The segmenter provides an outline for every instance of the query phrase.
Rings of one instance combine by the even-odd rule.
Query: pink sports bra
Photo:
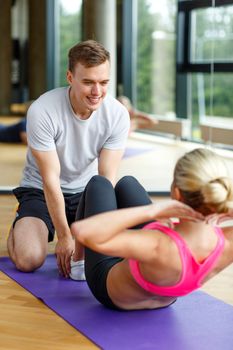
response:
[[[182,262],[182,275],[180,281],[176,285],[168,286],[161,286],[153,284],[150,282],[145,280],[140,271],[138,261],[131,259],[129,261],[130,270],[132,275],[136,281],[142,288],[151,293],[163,296],[182,296],[187,294],[200,287],[203,279],[213,268],[224,248],[225,239],[221,229],[218,227],[214,227],[216,234],[218,237],[218,241],[214,250],[202,263],[198,263],[192,254],[183,238],[176,232],[170,228],[165,226],[158,222],[153,222],[143,227],[143,229],[152,229],[161,231],[171,237],[176,242]]]

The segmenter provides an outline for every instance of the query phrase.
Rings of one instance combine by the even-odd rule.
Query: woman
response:
[[[214,219],[228,215],[233,207],[233,184],[227,173],[224,163],[216,154],[206,149],[197,149],[186,154],[177,162],[174,172],[174,178],[171,188],[171,200],[152,204],[147,194],[137,181],[129,176],[119,181],[115,188],[105,179],[97,176],[91,179],[86,189],[84,198],[85,206],[84,215],[86,219],[75,222],[72,226],[72,232],[75,238],[85,246],[85,270],[87,282],[94,296],[104,305],[111,308],[128,310],[137,309],[151,309],[164,307],[173,303],[177,297],[185,295],[200,287],[204,283],[233,262],[233,226],[221,228],[212,225]],[[169,218],[180,218],[174,225]],[[92,216],[101,212],[106,212],[98,215]]]

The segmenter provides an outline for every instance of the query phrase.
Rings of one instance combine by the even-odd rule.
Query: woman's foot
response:
[[[71,262],[70,266],[71,266],[70,278],[77,281],[84,281],[86,280],[84,268],[84,260],[80,260],[76,261],[73,260],[73,255],[71,258]]]

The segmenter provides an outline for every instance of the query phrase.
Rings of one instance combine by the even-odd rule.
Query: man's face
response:
[[[71,87],[70,92],[70,97],[73,109],[78,114],[84,114],[88,111],[92,112],[98,109],[102,102],[107,92],[108,85],[109,81],[110,69],[110,65],[109,61],[104,62],[104,63],[97,66],[87,68],[78,62],[73,73],[69,71],[67,73],[67,80]]]

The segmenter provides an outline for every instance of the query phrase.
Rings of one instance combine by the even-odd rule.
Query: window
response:
[[[219,0],[212,1],[208,0],[200,1],[196,0],[190,1],[179,1],[178,12],[178,31],[180,34],[177,47],[178,51],[177,73],[178,89],[177,87],[178,99],[178,103],[177,110],[185,111],[185,117],[190,119],[192,123],[192,138],[203,141],[207,141],[208,135],[210,142],[215,142],[213,137],[214,133],[214,129],[220,128],[231,130],[233,135],[233,102],[231,96],[231,88],[233,84],[233,1],[226,0],[218,1]],[[181,95],[180,91],[184,90],[184,85],[186,91],[185,102]],[[203,130],[209,128],[208,132],[203,137]],[[221,143],[220,137],[215,141]],[[226,140],[222,139],[223,145]]]
[[[158,1],[148,0],[129,0],[127,1],[122,1],[123,11],[123,19],[121,39],[123,43],[122,52],[123,56],[122,75],[122,88],[117,92],[128,96],[132,101],[135,108],[151,114],[168,117],[175,114],[175,59],[176,37],[175,33],[177,4],[175,0],[162,0]],[[118,84],[121,83],[121,79],[118,78]]]
[[[193,63],[200,63],[213,61],[216,62],[232,62],[233,58],[233,47],[232,43],[233,35],[233,5],[231,6],[226,6],[193,10],[191,13],[191,54],[190,61]]]
[[[82,2],[81,0],[59,0],[59,34],[59,54],[60,58],[59,67],[59,85],[63,86],[67,84],[66,80],[67,62],[67,57],[69,49],[78,42],[82,40],[81,22],[82,6],[81,8]]]

